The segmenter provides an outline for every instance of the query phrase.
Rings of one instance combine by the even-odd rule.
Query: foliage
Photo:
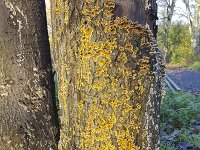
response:
[[[183,142],[187,142],[193,145],[195,149],[200,149],[200,135],[198,134],[191,134],[188,132],[190,131],[184,128],[181,131],[181,132],[180,136],[177,136],[174,140],[179,142],[179,143]],[[174,148],[174,144],[171,140],[170,142],[166,143],[161,142],[160,149],[161,150],[176,150],[175,146]]]
[[[168,143],[164,142],[161,142],[161,146],[160,149],[163,150],[174,150],[174,142],[175,140],[176,143],[178,140],[178,143],[187,141],[188,143],[192,144],[195,148],[199,149],[200,147],[200,135],[195,133],[193,133],[193,127],[190,125],[196,120],[200,117],[198,115],[200,112],[200,97],[197,97],[189,93],[183,92],[178,92],[172,93],[168,91],[167,91],[166,95],[162,101],[161,106],[161,112],[160,129],[162,133],[164,132],[168,134],[169,136],[174,130],[178,130],[180,131],[180,135],[176,137],[174,137],[174,141],[173,141],[169,141]]]
[[[170,142],[169,144],[161,144],[160,149],[161,150],[175,150],[175,148],[171,146]]]
[[[200,98],[198,98],[191,94],[183,92],[178,92],[174,93],[168,93],[163,100],[161,104],[161,122],[164,123],[170,124],[171,126],[175,128],[180,129],[184,127],[188,127],[192,121],[196,119],[197,118],[197,114],[200,113],[200,110],[198,109],[200,106]]]
[[[180,23],[176,24],[174,24],[170,27],[168,39],[169,46],[170,62],[172,63],[179,64],[183,64],[184,62],[188,62],[190,58],[192,55],[191,43],[191,39],[189,29],[188,27]]]
[[[200,70],[200,54],[196,54],[192,56],[190,60],[190,63],[184,64],[167,64],[166,67],[169,68],[183,68],[191,70]]]
[[[161,25],[160,23],[159,29],[157,35],[157,42],[159,46],[159,47],[164,55],[166,55],[167,44],[166,40],[167,38],[167,34],[165,29],[164,28],[163,22]]]
[[[190,68],[188,69],[196,70],[200,70],[200,62],[196,61],[198,62],[195,62],[187,68]]]
[[[166,61],[167,63],[178,64],[182,64],[190,62],[193,52],[191,46],[191,36],[189,31],[189,27],[180,22],[176,23],[173,23],[170,28],[169,31],[168,35],[166,35],[165,31],[161,28],[159,33],[158,36],[158,42],[162,50],[166,49],[165,50],[164,52],[166,57]],[[167,47],[162,43],[166,42],[165,43],[167,42]]]
[[[200,70],[200,61],[197,61],[193,62],[193,63],[186,66],[184,67],[192,70]]]
[[[200,134],[190,134],[188,130],[183,129],[181,133],[181,137],[180,135],[179,140],[183,142],[183,141],[187,141],[191,144],[192,144],[199,149],[200,149]]]

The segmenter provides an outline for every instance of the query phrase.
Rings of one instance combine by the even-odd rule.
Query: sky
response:
[[[173,22],[178,21],[182,21],[186,23],[187,23],[187,19],[181,15],[179,14],[184,14],[182,13],[186,12],[185,4],[181,1],[183,0],[177,0],[175,6],[175,11],[173,16],[172,19]],[[162,7],[160,8],[158,4],[158,13],[159,21],[163,19],[160,19],[164,16],[161,16],[159,12],[163,9]]]
[[[185,13],[186,9],[185,11],[185,6],[183,2],[181,1],[183,0],[177,0],[176,5],[175,11],[178,13],[180,13],[182,9]],[[176,12],[172,19],[172,21],[174,21],[181,20],[186,21],[187,19],[183,17],[180,17],[180,15],[177,15]]]

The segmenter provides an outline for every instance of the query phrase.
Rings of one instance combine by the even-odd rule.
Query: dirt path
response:
[[[181,90],[188,92],[195,93],[193,94],[200,95],[200,71],[195,71],[183,69],[175,69],[171,70],[167,69],[166,72],[167,75],[181,88]]]

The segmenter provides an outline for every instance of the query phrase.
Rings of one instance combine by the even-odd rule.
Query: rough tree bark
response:
[[[58,77],[58,89],[61,113],[61,138],[59,144],[59,148],[64,150],[83,149],[100,149],[104,150],[109,149],[115,149],[134,150],[138,149],[149,150],[155,150],[159,148],[158,136],[159,130],[159,108],[161,96],[162,82],[164,71],[162,56],[157,46],[155,39],[148,28],[143,27],[148,25],[156,34],[155,20],[157,19],[155,1],[141,0],[126,0],[122,1],[116,0],[51,0],[52,10],[53,51],[56,69]],[[133,21],[141,23],[141,25]]]
[[[115,13],[117,16],[121,17],[126,16],[131,20],[149,28],[150,28],[154,36],[155,38],[157,33],[157,29],[156,20],[158,19],[157,14],[157,5],[156,0],[126,0],[120,1],[122,0],[116,0]]]
[[[17,149],[22,150],[42,150],[57,149],[58,137],[58,124],[54,101],[54,88],[50,55],[47,30],[45,9],[45,5],[44,1],[22,0],[1,0],[0,3],[0,136],[0,149],[3,150]]]

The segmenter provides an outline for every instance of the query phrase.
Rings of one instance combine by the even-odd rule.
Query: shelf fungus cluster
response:
[[[115,0],[86,0],[76,3],[60,0],[52,0],[53,10],[63,10],[56,13],[52,12],[53,26],[53,44],[56,61],[56,68],[58,75],[59,96],[61,111],[61,132],[60,149],[103,150],[136,150],[143,149],[145,150],[158,148],[158,135],[159,105],[162,94],[162,81],[164,74],[164,68],[162,56],[158,48],[155,40],[150,30],[142,26],[135,22],[131,22],[127,17],[118,18],[114,13],[115,5]]]

